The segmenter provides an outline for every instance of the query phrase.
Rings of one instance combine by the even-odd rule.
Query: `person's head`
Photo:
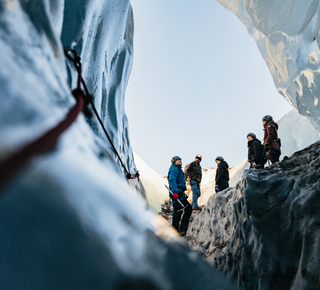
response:
[[[177,165],[182,165],[182,161],[180,157],[179,156],[175,156],[171,159],[171,163]]]
[[[223,160],[224,162],[224,158],[220,156],[218,156],[218,158],[217,156],[215,160],[217,164],[218,166]]]
[[[247,140],[250,141],[254,140],[256,137],[257,136],[253,133],[248,133],[247,136]]]
[[[199,154],[197,154],[195,158],[195,161],[200,162],[202,160],[202,156]]]
[[[270,121],[273,120],[272,116],[268,115],[264,116],[262,119],[263,125],[264,125]]]

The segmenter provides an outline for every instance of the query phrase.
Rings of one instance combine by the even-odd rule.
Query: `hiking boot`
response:
[[[194,207],[193,206],[193,210],[200,210],[202,209],[198,206]]]

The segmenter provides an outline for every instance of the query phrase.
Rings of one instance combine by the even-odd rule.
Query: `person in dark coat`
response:
[[[227,163],[222,156],[217,156],[215,160],[218,166],[216,171],[215,182],[215,191],[218,192],[223,190],[229,187],[229,172],[228,167],[229,167]]]
[[[265,115],[262,120],[264,128],[264,142],[263,146],[265,146],[265,150],[267,153],[268,157],[271,161],[273,163],[279,161],[280,153],[281,155],[280,143],[277,132],[278,130],[278,124],[276,124],[273,120],[272,116],[268,115]]]
[[[200,197],[201,193],[200,189],[200,185],[202,177],[202,169],[200,165],[201,159],[202,161],[202,157],[199,153],[193,162],[190,163],[186,171],[188,178],[190,178],[190,183],[191,189],[193,194],[192,205],[193,210],[201,210],[201,209],[198,205],[198,198]]]
[[[173,208],[174,210],[172,222],[173,227],[178,231],[180,235],[184,236],[187,231],[190,217],[192,213],[192,208],[190,204],[187,199],[185,192],[186,188],[186,183],[184,174],[181,168],[182,166],[182,159],[178,156],[174,156],[171,160],[172,165],[169,169],[168,175],[168,179],[170,192],[169,194],[173,201],[172,202]]]
[[[250,168],[259,169],[264,168],[264,164],[262,156],[263,154],[263,147],[260,140],[255,137],[257,136],[253,133],[249,133],[247,134],[248,146],[248,161],[250,164]]]

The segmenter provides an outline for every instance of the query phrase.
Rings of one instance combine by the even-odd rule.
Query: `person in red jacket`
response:
[[[264,142],[263,146],[264,146],[268,156],[268,159],[270,159],[272,163],[278,162],[281,153],[280,144],[280,140],[277,133],[278,129],[278,124],[274,122],[272,116],[268,115],[265,115],[262,120],[264,128]]]

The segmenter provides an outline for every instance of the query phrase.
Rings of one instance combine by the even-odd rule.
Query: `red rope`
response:
[[[82,110],[83,110],[84,104],[83,96],[78,96],[77,102],[73,108],[69,112],[66,116],[64,120],[57,125],[42,136],[20,150],[1,161],[0,166],[0,187],[2,187],[34,156],[47,152],[53,149],[59,137],[74,121]]]
[[[76,105],[68,113],[63,121],[43,135],[28,145],[27,145],[15,153],[3,159],[0,163],[0,188],[4,186],[32,157],[49,151],[53,149],[60,135],[72,124],[82,110],[87,116],[91,116],[91,113],[87,106],[90,102],[108,138],[124,169],[125,170],[127,179],[139,179],[139,175],[138,171],[133,177],[126,169],[118,153],[104,127],[103,124],[96,111],[92,101],[92,97],[89,93],[81,75],[81,66],[80,57],[78,57],[76,51],[73,51],[75,57],[73,58],[69,55],[67,51],[65,50],[66,57],[74,63],[78,73],[77,88],[72,92],[77,101]],[[80,87],[82,82],[86,92],[85,94]]]

